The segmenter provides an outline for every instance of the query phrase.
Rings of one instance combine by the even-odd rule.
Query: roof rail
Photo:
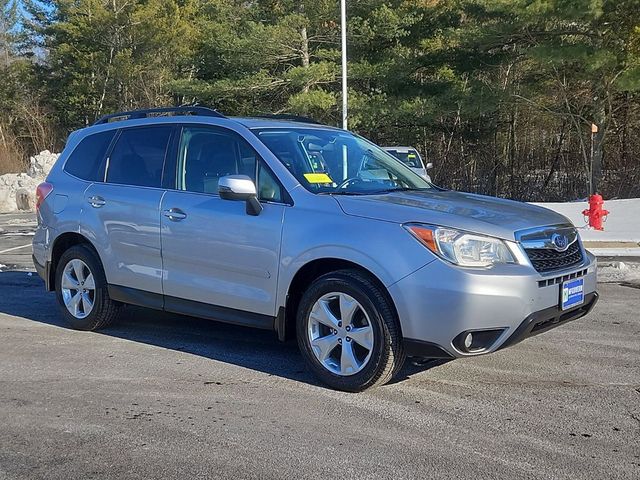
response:
[[[106,115],[98,119],[93,125],[97,125],[109,123],[111,121],[138,119],[156,116],[160,116],[163,114],[181,114],[186,115],[190,114],[195,115],[216,117],[221,118],[226,118],[225,116],[213,109],[201,106],[182,106],[178,107],[172,107],[148,109],[120,112]]]
[[[283,113],[281,114],[272,114],[254,115],[255,118],[259,118],[279,120],[285,120],[297,122],[302,122],[307,123],[316,124],[320,125],[321,123],[309,117],[290,114]]]

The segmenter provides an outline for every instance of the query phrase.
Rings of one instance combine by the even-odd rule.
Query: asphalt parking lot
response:
[[[550,478],[567,479],[640,478],[640,290],[637,285],[600,284],[601,301],[589,316],[492,355],[428,366],[407,365],[396,383],[359,394],[338,393],[320,385],[303,369],[295,343],[280,344],[274,334],[130,307],[119,323],[99,333],[76,332],[63,325],[53,294],[45,293],[40,278],[29,273],[31,216],[2,216],[0,220],[0,361],[0,478],[359,478]]]
[[[0,272],[5,271],[17,270],[26,271],[33,270],[31,255],[32,254],[31,245],[33,234],[36,224],[35,214],[21,213],[19,214],[0,214]]]

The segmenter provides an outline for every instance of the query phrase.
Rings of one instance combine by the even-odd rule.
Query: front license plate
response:
[[[584,302],[584,278],[579,278],[563,282],[561,288],[561,309],[565,310],[581,304]]]

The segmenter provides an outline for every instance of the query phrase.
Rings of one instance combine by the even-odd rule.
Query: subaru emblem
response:
[[[567,249],[568,247],[568,237],[565,235],[554,233],[551,237],[551,241],[555,247],[557,251],[563,251]]]

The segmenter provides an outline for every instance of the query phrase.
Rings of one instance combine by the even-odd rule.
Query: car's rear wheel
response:
[[[322,381],[334,388],[347,391],[359,391],[388,382],[404,362],[400,331],[395,312],[387,295],[369,276],[356,270],[341,270],[321,276],[311,284],[301,299],[297,317],[297,333],[299,346],[308,366]]]
[[[97,330],[106,326],[115,320],[122,305],[110,299],[108,294],[107,285],[103,269],[99,260],[94,252],[86,246],[78,245],[72,247],[65,251],[57,262],[56,275],[56,296],[62,312],[69,324],[74,328],[82,330]]]

